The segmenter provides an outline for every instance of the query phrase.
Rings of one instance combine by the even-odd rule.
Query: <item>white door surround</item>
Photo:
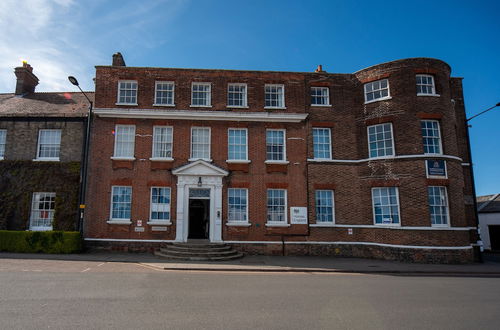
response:
[[[222,177],[227,176],[228,172],[203,160],[198,160],[180,167],[171,172],[178,177],[177,184],[177,200],[176,223],[176,242],[187,242],[189,229],[189,192],[190,188],[199,188],[210,189],[209,238],[210,242],[222,242]]]

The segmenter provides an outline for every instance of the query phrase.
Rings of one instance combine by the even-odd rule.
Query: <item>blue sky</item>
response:
[[[200,0],[123,0],[119,1],[75,0],[1,0],[0,9],[0,92],[13,92],[15,85],[13,70],[24,58],[31,64],[40,80],[39,91],[58,91],[75,90],[66,80],[67,75],[75,75],[84,89],[93,90],[94,65],[109,65],[114,52],[121,51],[128,66],[142,66],[300,71],[312,71],[321,63],[327,72],[348,73],[379,63],[407,57],[436,57],[451,64],[453,76],[464,77],[464,89],[467,112],[470,116],[500,102],[500,1],[332,1],[254,0],[250,1]],[[478,195],[500,193],[500,107],[472,121],[471,137]]]

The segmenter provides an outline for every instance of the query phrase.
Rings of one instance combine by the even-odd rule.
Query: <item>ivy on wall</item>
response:
[[[29,222],[33,192],[56,192],[56,202],[53,226],[54,230],[60,230],[69,231],[76,230],[76,224],[79,183],[80,162],[48,162],[16,161],[2,160],[0,164],[0,230],[25,230],[29,228]]]

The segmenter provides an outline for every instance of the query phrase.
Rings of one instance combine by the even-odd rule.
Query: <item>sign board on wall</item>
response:
[[[307,213],[307,207],[290,207],[290,215],[291,219],[290,223],[293,224],[308,224]]]
[[[445,178],[447,177],[446,168],[446,162],[445,160],[437,159],[433,159],[431,160],[426,160],[426,164],[427,176],[429,178],[435,177],[440,178]]]

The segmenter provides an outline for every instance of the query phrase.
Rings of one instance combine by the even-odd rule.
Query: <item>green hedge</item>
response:
[[[77,253],[81,251],[82,247],[82,239],[79,232],[49,231],[10,231],[0,230],[0,251],[30,253],[49,253],[53,254],[64,253]]]

